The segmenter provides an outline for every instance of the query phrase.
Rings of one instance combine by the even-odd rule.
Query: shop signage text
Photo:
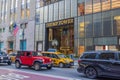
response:
[[[74,19],[72,18],[68,19],[66,19],[58,21],[57,21],[46,23],[46,27],[52,27],[65,25],[73,24],[74,23]]]

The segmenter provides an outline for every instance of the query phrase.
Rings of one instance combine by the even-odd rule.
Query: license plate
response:
[[[49,63],[48,67],[52,66],[50,65]]]
[[[72,62],[71,65],[74,65]]]

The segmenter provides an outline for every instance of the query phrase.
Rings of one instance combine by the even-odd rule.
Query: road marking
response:
[[[66,77],[54,75],[46,74],[38,73],[40,74],[37,73],[29,72],[18,70],[5,68],[0,68],[1,69],[9,70],[10,72],[14,71],[19,72],[24,72],[24,73],[37,75],[50,77],[56,78],[60,78],[68,80],[81,80],[83,79],[78,79]],[[20,74],[20,75],[17,76],[19,76],[22,75],[21,76],[25,78],[29,77],[30,76],[26,76]],[[17,80],[22,80],[20,79],[14,79]],[[1,78],[0,80],[2,80]],[[6,80],[8,80],[7,78]],[[16,73],[15,72],[15,74],[16,74]],[[3,80],[4,80],[4,79],[3,78]],[[10,80],[11,80],[11,79],[10,78]],[[12,80],[13,80],[13,79],[12,78]]]
[[[20,74],[12,73],[7,73],[9,74],[0,75],[0,80],[22,80],[28,78],[29,78],[29,76],[25,76]]]

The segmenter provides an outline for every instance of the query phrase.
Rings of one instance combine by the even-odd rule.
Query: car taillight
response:
[[[49,59],[50,62],[53,60]]]
[[[78,64],[82,62],[82,60],[78,60]]]
[[[44,62],[46,60],[43,59],[42,61]]]

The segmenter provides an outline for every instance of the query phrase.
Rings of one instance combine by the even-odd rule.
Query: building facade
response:
[[[120,1],[118,0],[0,0],[0,49],[15,50],[36,50],[40,51],[47,50],[50,48],[55,48],[60,51],[66,54],[71,54],[73,53],[79,56],[82,52],[92,50],[120,50],[120,37],[119,39],[120,31]],[[19,27],[19,30],[16,36],[13,36],[12,31],[10,27],[12,23],[16,23]]]
[[[120,28],[119,30],[120,24],[119,26],[120,16],[120,1],[118,0],[36,0],[36,25],[36,33],[35,37],[36,45],[35,43],[36,49],[37,50],[47,50],[50,48],[56,48],[60,51],[68,54],[73,53],[80,55],[82,52],[92,50],[120,50],[120,41],[119,36]]]
[[[34,50],[34,34],[35,18],[35,1],[33,0],[0,0],[0,50],[7,51],[5,52],[20,50]],[[16,35],[13,35],[14,29],[13,24],[15,24],[19,29]]]

